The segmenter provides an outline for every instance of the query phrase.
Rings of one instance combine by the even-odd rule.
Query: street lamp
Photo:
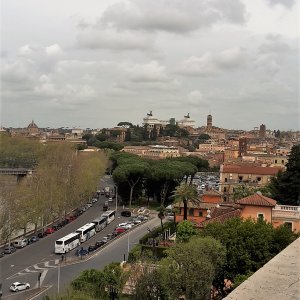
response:
[[[118,206],[117,208],[118,198],[118,186],[115,186],[115,196],[116,206],[116,210],[117,212]]]

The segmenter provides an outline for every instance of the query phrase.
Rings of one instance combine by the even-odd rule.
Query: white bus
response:
[[[76,230],[76,232],[80,234],[80,242],[82,243],[89,239],[91,237],[95,235],[96,234],[95,225],[94,223],[88,223],[84,225],[83,226]]]
[[[80,234],[76,232],[72,232],[74,233],[71,233],[66,236],[55,241],[55,253],[58,254],[63,254],[68,252],[80,245]]]
[[[107,219],[105,217],[102,217],[98,218],[92,221],[92,223],[96,224],[95,225],[96,232],[98,232],[105,228],[107,225]]]
[[[114,220],[115,218],[115,211],[111,210],[107,211],[101,215],[101,217],[105,217],[107,220],[107,224],[108,224]]]

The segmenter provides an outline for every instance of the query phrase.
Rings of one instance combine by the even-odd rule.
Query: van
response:
[[[26,246],[27,246],[28,242],[27,243],[27,239],[23,238],[25,239],[19,239],[14,241],[14,244],[13,244],[15,248],[22,248]]]

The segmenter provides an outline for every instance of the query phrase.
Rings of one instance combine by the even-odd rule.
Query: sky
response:
[[[161,120],[173,118],[180,121],[188,112],[198,127],[205,125],[207,114],[213,114],[213,125],[224,128],[250,130],[264,123],[268,129],[300,130],[299,81],[299,0],[120,0],[1,0],[1,110],[0,125],[7,127],[26,127],[33,119],[39,127],[50,127],[110,128],[123,121],[141,125],[146,114],[151,110],[154,116]]]

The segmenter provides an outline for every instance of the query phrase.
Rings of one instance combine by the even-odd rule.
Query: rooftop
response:
[[[272,199],[257,193],[254,194],[238,200],[237,199],[236,203],[243,205],[264,206],[268,206],[275,207],[276,203],[276,200]]]

